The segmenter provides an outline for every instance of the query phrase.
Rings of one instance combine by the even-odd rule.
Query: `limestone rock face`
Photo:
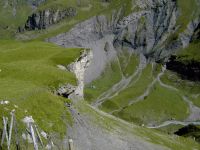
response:
[[[124,47],[128,47],[143,54],[147,57],[151,57],[159,59],[161,52],[157,49],[166,39],[175,29],[177,15],[177,11],[176,2],[172,0],[167,1],[163,0],[156,1],[146,0],[142,0],[145,2],[137,1],[137,6],[144,9],[142,11],[136,12],[131,13],[129,16],[123,17],[123,7],[117,12],[113,12],[111,20],[104,16],[100,16],[94,17],[86,21],[75,26],[72,30],[67,33],[64,33],[52,38],[48,39],[48,41],[53,42],[65,47],[87,47],[93,41],[97,41],[109,35],[113,34],[114,38],[112,42],[116,49]]]
[[[142,1],[137,1],[139,7],[141,8],[145,8],[146,11],[142,11],[143,13],[138,14],[134,13],[125,18],[121,21],[124,25],[123,29],[119,31],[118,35],[116,37],[115,45],[120,46],[124,46],[132,47],[133,49],[142,53],[148,58],[148,57],[152,57],[158,59],[159,59],[160,55],[160,51],[156,49],[158,47],[163,44],[163,43],[168,36],[172,33],[174,29],[176,24],[177,12],[176,4],[175,2],[171,0],[167,1],[163,0],[158,1],[144,0]],[[130,18],[132,19],[127,19]]]
[[[74,91],[75,96],[77,96],[81,98],[83,97],[84,83],[85,71],[88,67],[90,64],[91,60],[93,57],[92,51],[89,51],[85,50],[77,60],[73,63],[68,66],[69,70],[75,74],[78,81],[78,85]]]

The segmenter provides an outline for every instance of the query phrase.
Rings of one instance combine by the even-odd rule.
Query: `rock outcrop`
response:
[[[194,26],[197,27],[193,29],[195,29],[192,36],[191,41],[193,41],[200,40],[200,17],[198,21],[197,19],[198,25]]]
[[[120,24],[124,24],[124,28],[120,29],[118,33],[114,44],[117,46],[127,46],[132,48],[132,49],[144,54],[147,58],[155,59],[157,60],[161,58],[160,53],[165,49],[159,49],[158,47],[162,46],[170,34],[174,31],[176,23],[177,13],[177,9],[176,2],[172,0],[167,1],[163,0],[157,1],[148,1],[148,2],[145,0],[141,1],[137,1],[140,8],[145,10],[142,15],[138,15],[134,13],[130,15],[119,22]],[[165,55],[169,54],[171,52],[168,50]],[[135,15],[137,17],[131,17]]]
[[[34,13],[30,16],[28,18],[24,27],[20,27],[19,26],[18,31],[21,32],[25,30],[38,30],[45,29],[54,24],[55,24],[68,17],[74,17],[76,14],[77,13],[75,8],[69,7],[70,8],[62,9],[63,10],[58,9],[54,10],[55,9],[49,9],[41,11]]]
[[[73,94],[76,89],[76,87],[69,84],[65,84],[67,85],[61,86],[56,90],[55,94],[60,95],[58,96],[62,96],[66,98],[69,98],[70,95]]]
[[[108,22],[106,17],[104,16],[97,16],[78,24],[72,29],[69,32],[61,34],[55,37],[46,40],[49,42],[53,42],[61,46],[66,47],[82,47],[91,49],[93,53],[93,58],[89,67],[86,71],[87,77],[85,77],[85,82],[87,83],[98,77],[104,69],[106,64],[116,55],[115,52],[113,45],[114,36],[113,32],[114,26],[118,20],[119,17],[121,13],[114,13],[112,18],[113,18],[111,22]],[[109,47],[109,50],[107,49],[107,53],[104,49],[106,45],[107,48]]]
[[[88,67],[89,66],[92,59],[93,59],[93,55],[92,51],[86,50],[84,50],[79,58],[73,63],[68,66],[69,70],[75,74],[78,81],[78,85],[75,90],[71,93],[70,92],[71,97],[72,96],[78,96],[79,98],[83,98],[84,82],[85,72]],[[71,95],[71,94],[75,94],[73,95]]]

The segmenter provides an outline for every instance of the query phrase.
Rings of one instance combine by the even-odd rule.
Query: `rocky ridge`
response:
[[[113,59],[119,51],[120,51],[124,48],[140,53],[146,56],[146,58],[150,58],[158,60],[161,59],[161,55],[163,56],[170,55],[172,51],[163,49],[161,51],[155,50],[157,47],[162,45],[170,34],[170,33],[174,32],[176,22],[177,12],[176,3],[173,1],[167,1],[164,0],[160,1],[152,1],[144,6],[140,3],[138,4],[142,11],[132,13],[128,16],[124,17],[124,12],[123,7],[119,10],[112,13],[111,19],[109,19],[105,16],[96,16],[77,25],[68,32],[66,33],[60,34],[54,37],[47,39],[48,42],[52,42],[64,47],[83,47],[92,49],[94,54],[94,61],[89,67],[87,75],[90,80],[85,79],[87,83],[93,80],[99,76],[104,69],[107,63]],[[109,51],[109,56],[104,50],[106,43],[109,43],[110,50]]]
[[[146,58],[150,61],[162,62],[167,60],[173,52],[174,53],[178,49],[188,46],[191,41],[191,39],[198,35],[198,27],[200,22],[199,18],[191,21],[183,32],[179,34],[177,38],[171,41],[169,41],[171,35],[175,33],[178,29],[176,23],[179,13],[177,6],[177,2],[172,0],[166,1],[167,0],[162,0],[150,1],[145,0],[141,1],[135,1],[140,10],[132,13],[124,18],[124,12],[123,7],[118,11],[113,12],[110,20],[105,16],[96,16],[77,25],[67,33],[63,33],[51,38],[47,39],[48,42],[52,42],[64,47],[84,47],[92,49],[94,52],[97,47],[101,47],[105,46],[105,43],[110,43],[112,51],[113,56],[121,50],[125,48],[135,52],[143,54]],[[95,59],[98,70],[93,68],[87,72],[91,72],[95,75],[89,76],[91,80],[85,82],[89,82],[99,76],[102,71],[107,63],[97,63],[99,58]],[[98,42],[109,36],[113,36],[109,40],[103,43]],[[101,59],[112,60],[105,55],[101,55]],[[99,49],[98,55],[103,52]],[[97,64],[102,64],[100,68]],[[99,45],[94,47],[91,45]],[[97,55],[97,53],[93,56]]]

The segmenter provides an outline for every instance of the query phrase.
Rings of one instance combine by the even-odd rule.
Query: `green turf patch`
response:
[[[57,96],[52,93],[59,86],[68,83],[76,85],[76,78],[71,72],[58,69],[57,65],[61,64],[67,66],[71,62],[75,60],[81,53],[82,49],[66,49],[56,46],[52,44],[41,42],[28,42],[4,41],[0,41],[0,85],[0,100],[6,100],[10,101],[10,105],[0,105],[0,116],[4,115],[7,116],[11,110],[16,109],[16,114],[18,122],[22,124],[21,120],[26,116],[33,116],[33,117],[40,128],[47,132],[55,132],[64,135],[66,131],[66,123],[70,123],[71,119],[68,111],[64,105],[65,100],[62,98]],[[24,125],[20,125],[20,129],[21,131]]]
[[[189,114],[187,103],[184,102],[181,97],[176,93],[160,86],[159,84],[156,84],[153,89],[153,90],[150,95],[143,100],[136,103],[130,106],[129,106],[117,114],[117,115],[126,120],[132,122],[135,120],[140,120],[139,123],[150,124],[157,124],[167,120],[175,119],[178,120],[182,120],[186,118]]]
[[[139,59],[137,55],[135,54],[133,54],[129,52],[124,49],[123,48],[123,52],[119,53],[118,56],[120,62],[120,66],[122,70],[124,76],[127,77],[128,77],[133,74],[136,69],[136,68],[139,64]]]
[[[185,126],[180,125],[176,125],[172,124],[158,129],[156,130],[161,131],[165,133],[173,135],[174,133],[175,132],[179,129]]]
[[[198,41],[190,43],[188,47],[183,49],[179,50],[176,55],[178,56],[178,60],[184,63],[186,62],[195,61],[200,62],[200,48],[199,50],[200,46],[200,41]]]
[[[182,80],[180,76],[179,75],[175,73],[170,71],[166,71],[164,75],[161,78],[162,82],[166,84],[170,85],[178,89],[180,93],[181,94],[186,96],[190,98],[189,99],[193,101],[195,105],[199,106],[200,108],[199,95],[200,87],[199,82],[195,82],[187,80]]]
[[[113,105],[107,105],[112,102],[113,103],[118,106],[122,108],[123,107],[127,106],[130,101],[134,101],[138,96],[142,95],[147,88],[150,83],[152,82],[154,77],[153,76],[151,73],[152,72],[152,68],[151,65],[148,65],[143,71],[141,75],[137,80],[138,76],[134,78],[132,82],[130,82],[130,85],[126,89],[122,91],[116,96],[111,99],[108,100],[103,103],[101,108],[104,110],[108,110],[106,111],[111,112],[115,110],[115,108],[111,106]],[[136,82],[136,83],[134,82],[135,80]]]
[[[102,93],[106,91],[110,88],[121,79],[121,75],[119,65],[117,61],[115,59],[114,61],[108,64],[104,71],[99,78],[98,78],[94,81],[88,85],[86,85],[85,90],[85,98],[88,102],[92,102],[96,100]]]

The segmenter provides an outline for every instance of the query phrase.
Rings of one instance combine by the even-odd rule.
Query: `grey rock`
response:
[[[58,36],[51,38],[47,39],[47,41],[56,43],[57,44],[64,47],[79,47],[88,48],[92,50],[93,54],[93,58],[91,61],[90,65],[86,70],[87,77],[86,75],[84,81],[86,83],[87,83],[97,78],[101,73],[104,69],[107,63],[108,62],[114,58],[115,54],[114,48],[113,45],[114,36],[113,31],[114,25],[115,27],[116,18],[111,20],[111,22],[109,22],[105,16],[97,16],[83,22],[77,25],[67,33],[59,34]],[[106,43],[110,45],[109,50],[108,52],[104,51],[104,50]]]
[[[105,16],[96,16],[77,25],[68,32],[66,33],[60,34],[54,37],[47,39],[48,42],[52,42],[64,47],[82,47],[92,49],[93,53],[93,58],[89,66],[86,71],[85,83],[88,83],[97,78],[102,72],[105,68],[106,65],[116,57],[118,52],[125,48],[130,49],[134,52],[138,53],[142,53],[150,61],[165,61],[173,53],[178,49],[185,47],[189,44],[192,38],[198,37],[198,32],[197,28],[199,24],[199,19],[194,20],[190,23],[185,31],[175,40],[169,43],[166,42],[170,35],[174,33],[177,29],[176,22],[178,14],[177,3],[173,0],[145,0],[139,1],[139,0],[135,2],[142,10],[138,12],[134,12],[124,18],[124,11],[123,7],[118,11],[113,11],[111,19],[109,19]]]
[[[68,66],[69,70],[75,74],[78,81],[78,85],[75,90],[73,95],[71,95],[81,99],[83,98],[84,83],[85,73],[87,69],[90,65],[91,61],[93,58],[93,53],[91,51],[85,50],[84,50],[81,55],[76,61],[72,63]]]
[[[76,87],[72,85],[68,84],[61,86],[57,89],[55,93],[58,95],[63,96],[67,98],[75,91]]]
[[[182,43],[183,47],[187,47],[192,39],[192,38],[195,33],[195,30],[196,32],[199,28],[200,24],[200,17],[196,19],[189,23],[189,25],[188,25],[186,30],[180,35],[180,39]]]
[[[177,12],[176,3],[170,0],[171,1],[150,1],[146,2],[145,6],[144,7],[141,3],[137,4],[141,7],[147,8],[145,9],[147,10],[142,12],[144,13],[139,16],[137,14],[135,20],[131,19],[133,21],[129,23],[128,23],[126,28],[124,29],[120,32],[123,34],[120,34],[116,39],[117,42],[122,43],[121,45],[123,46],[125,42],[126,47],[128,45],[132,47],[133,49],[142,53],[147,57],[158,57],[159,53],[157,53],[155,48],[159,45],[161,45],[166,37],[167,36],[172,32],[174,27],[175,27]],[[127,37],[123,35],[125,29],[126,29],[130,36],[128,40]]]

